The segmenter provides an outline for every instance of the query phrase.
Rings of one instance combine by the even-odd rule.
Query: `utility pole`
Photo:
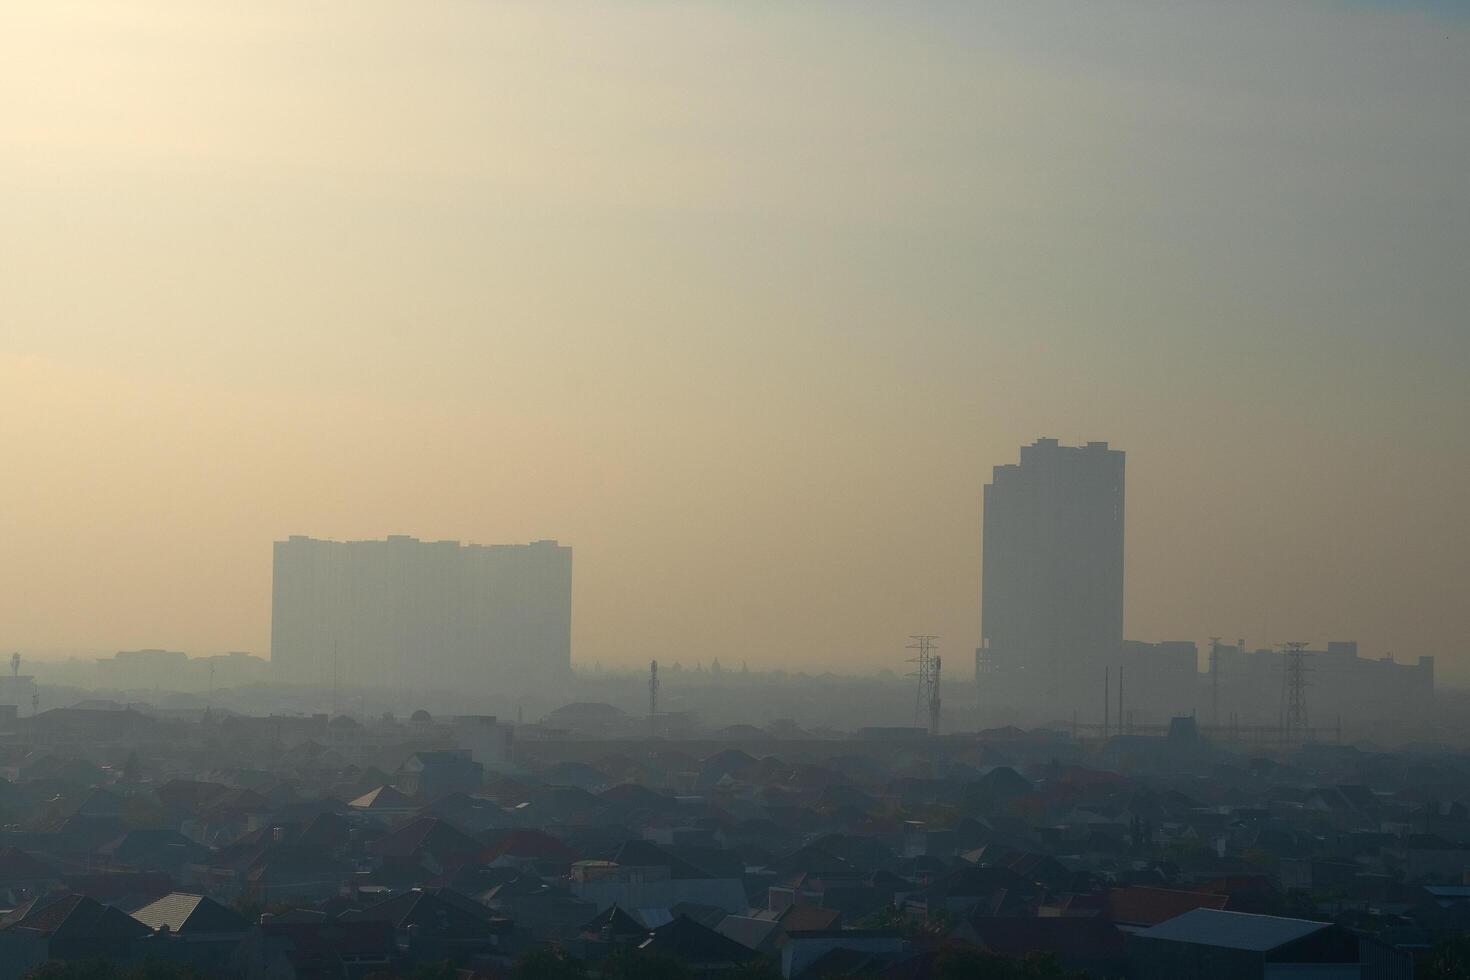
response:
[[[1117,717],[1118,733],[1121,735],[1126,734],[1124,710],[1124,666],[1120,664],[1119,669],[1118,681],[1117,708]]]

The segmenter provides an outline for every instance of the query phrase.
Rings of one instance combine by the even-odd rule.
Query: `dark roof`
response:
[[[316,847],[329,850],[342,844],[349,838],[350,825],[346,818],[331,812],[320,812],[306,823],[297,839],[296,843],[302,846]]]
[[[728,915],[714,928],[722,935],[750,949],[761,951],[769,950],[774,944],[775,939],[782,931],[781,923],[775,920],[741,915]]]
[[[989,949],[1004,956],[1018,957],[1033,953],[1053,952],[1064,961],[1121,957],[1126,953],[1126,939],[1123,933],[1111,923],[1101,919],[1086,917],[1031,917],[977,918],[972,924],[980,941]]]
[[[288,957],[297,963],[328,960],[345,955],[390,957],[398,953],[392,924],[384,921],[369,921],[353,922],[338,920],[306,922],[269,922],[260,926],[261,933],[268,939],[283,940],[289,944]]]
[[[850,863],[822,849],[810,845],[806,845],[779,859],[771,865],[771,869],[779,874],[802,872],[813,874],[838,874],[856,871]]]
[[[414,889],[371,907],[343,913],[339,918],[345,922],[386,921],[401,931],[415,925],[427,936],[444,939],[480,938],[510,930],[510,922],[474,900],[447,889]]]
[[[683,915],[652,931],[651,935],[638,947],[643,950],[672,956],[693,964],[711,963],[744,962],[757,956],[753,950]]]
[[[621,807],[659,811],[665,811],[677,809],[679,805],[677,800],[672,797],[633,783],[623,783],[605,790],[598,795],[607,803]]]
[[[839,928],[842,913],[838,910],[804,905],[792,905],[778,915],[777,919],[785,931],[806,931]]]
[[[12,846],[0,847],[0,881],[10,881],[44,879],[56,877],[56,870],[28,853]]]
[[[986,896],[1000,889],[1023,891],[1036,889],[1028,880],[1009,868],[985,866],[959,868],[934,880],[921,894],[927,900]]]
[[[1270,951],[1325,929],[1332,928],[1331,924],[1298,919],[1198,908],[1135,934],[1142,938],[1258,952]]]
[[[53,937],[71,937],[95,940],[101,939],[141,937],[149,932],[149,928],[115,908],[81,895],[69,894],[33,900],[17,908],[0,920],[0,929],[26,930]]]
[[[250,927],[246,919],[238,913],[205,896],[174,892],[132,913],[132,917],[154,931],[167,927],[171,932],[193,934],[242,933]]]
[[[582,925],[578,931],[584,934],[601,934],[605,929],[613,936],[644,935],[649,930],[640,922],[616,904],[614,904]]]
[[[636,839],[625,842],[619,849],[613,859],[616,864],[623,866],[668,867],[671,878],[688,879],[699,879],[711,877],[708,873],[696,867],[650,841]]]
[[[505,829],[481,833],[479,838],[487,843],[481,856],[483,860],[492,861],[502,856],[507,856],[569,862],[576,859],[576,853],[560,840],[544,832],[532,829]]]
[[[450,857],[468,858],[482,849],[482,844],[443,821],[432,817],[420,817],[372,842],[368,847],[371,852],[386,857],[411,857],[420,853],[428,853],[441,860]]]
[[[1167,921],[1193,909],[1223,909],[1229,900],[1229,895],[1220,893],[1211,894],[1141,886],[1108,889],[1103,898],[1103,914],[1112,921],[1130,925],[1154,926]]]
[[[1033,791],[1033,786],[1010,766],[1000,765],[989,771],[976,782],[976,788],[982,795],[1003,798],[1027,794]]]

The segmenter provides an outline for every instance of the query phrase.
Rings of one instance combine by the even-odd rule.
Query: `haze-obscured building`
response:
[[[262,658],[238,651],[213,656],[191,657],[182,652],[159,649],[117,651],[112,657],[96,659],[96,685],[103,689],[134,690],[155,689],[169,691],[201,692],[264,682],[268,677],[268,663]]]
[[[981,644],[977,652],[977,674],[1000,674],[1038,695],[1074,705],[1105,663],[1115,660],[1123,641],[1124,565],[1124,453],[1101,441],[1070,448],[1046,437],[1020,449],[1020,463],[996,466],[984,493],[981,618]]]
[[[570,669],[572,549],[547,539],[524,545],[462,545],[456,541],[424,542],[408,536],[390,536],[386,540],[339,542],[295,536],[274,544],[272,660],[277,678],[287,682],[474,691],[528,688],[563,678]]]
[[[1340,722],[1351,730],[1366,724],[1380,725],[1410,724],[1427,718],[1433,707],[1435,680],[1435,658],[1429,655],[1402,662],[1389,655],[1380,658],[1360,657],[1356,641],[1331,641],[1322,649],[1304,649],[1304,682],[1309,727],[1322,731],[1336,730]],[[1200,679],[1210,690],[1199,699],[1202,705],[1218,701],[1224,725],[1233,717],[1245,723],[1268,724],[1280,720],[1285,658],[1279,649],[1247,650],[1242,640],[1234,644],[1216,644],[1214,676],[1207,665]]]

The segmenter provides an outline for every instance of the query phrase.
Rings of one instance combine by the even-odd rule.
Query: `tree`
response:
[[[666,955],[641,952],[630,947],[620,947],[603,962],[600,974],[602,980],[693,980],[695,973],[689,965],[682,961]]]
[[[1065,969],[1052,954],[1030,954],[1021,958],[1004,957],[982,948],[960,944],[952,944],[941,949],[936,958],[933,976],[936,980],[1085,980],[1085,974]]]
[[[40,965],[26,974],[27,980],[116,980],[117,974],[112,964],[99,958],[91,960],[63,962],[52,960]]]
[[[582,963],[558,947],[548,946],[540,946],[525,953],[515,964],[512,970],[513,980],[586,980],[586,972]]]
[[[781,980],[782,976],[779,966],[770,958],[763,957],[748,962],[720,975],[726,980]]]
[[[1440,941],[1432,948],[1423,973],[1424,980],[1457,980],[1470,976],[1470,933],[1461,933]]]
[[[203,980],[203,977],[192,964],[174,963],[157,960],[147,960],[124,973],[123,980]]]
[[[192,965],[156,960],[148,960],[123,970],[110,961],[98,958],[78,961],[48,961],[25,975],[30,980],[203,980],[203,976]]]

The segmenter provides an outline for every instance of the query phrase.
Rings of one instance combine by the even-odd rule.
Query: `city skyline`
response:
[[[0,649],[269,649],[270,561],[264,544],[291,535],[570,542],[577,548],[577,661],[638,665],[651,643],[687,645],[696,659],[873,671],[899,662],[906,635],[935,632],[956,671],[977,643],[981,492],[992,466],[1041,434],[1074,444],[1103,438],[1130,451],[1127,632],[1140,639],[1358,640],[1365,655],[1435,656],[1443,683],[1470,683],[1461,598],[1470,590],[1470,442],[1465,271],[1467,18],[1444,4],[927,5],[921,16],[875,4],[735,6],[209,4],[181,16],[173,4],[11,4],[0,39],[0,323],[0,432],[9,478],[0,482]]]
[[[987,591],[981,576],[976,671],[985,658],[1002,669],[1023,661],[1031,670],[1046,666],[1080,690],[1092,690],[1094,667],[1117,661],[1125,639],[1124,452],[1096,439],[1075,447],[1045,435],[1020,448],[1020,463],[996,463],[981,498],[982,525],[993,534],[981,536],[982,565],[993,562],[1004,584],[1004,604],[999,594],[992,600],[1001,613],[990,618],[1001,626],[985,627]],[[411,545],[425,552],[518,553],[544,545],[570,556],[571,550],[550,539],[533,540],[530,545],[485,545],[453,539],[423,540],[411,535],[389,534],[384,537],[338,540],[292,535],[275,542],[272,581],[272,637],[264,652],[278,669],[281,665],[275,651],[282,646],[279,610],[284,599],[300,614],[322,591],[298,573],[322,562],[291,560],[309,546],[334,549],[333,567],[344,561],[349,550]],[[401,686],[411,676],[390,665],[372,637],[386,627],[367,628],[318,625],[304,633],[292,628],[285,646],[314,664],[303,672],[298,660],[276,679],[332,685],[338,664],[318,655],[332,645],[335,658],[341,656],[343,637],[348,636],[346,669],[360,681],[362,668]],[[555,642],[573,668],[603,664],[601,658],[577,656],[571,645],[571,575],[566,574],[562,639]],[[419,636],[435,609],[447,616],[453,597],[446,593],[419,602]],[[1172,637],[1130,642],[1140,648],[1165,640],[1159,647],[1198,642],[1187,630]],[[1024,685],[1015,692],[1026,698],[1049,690],[1051,699],[1059,696],[1055,681],[1038,687]],[[375,605],[413,606],[410,594],[385,593]],[[392,630],[411,646],[421,645],[407,621]],[[1271,650],[1283,645],[1281,641],[1256,638],[1245,649]],[[1072,539],[1085,541],[1092,552],[1082,555],[1061,545]],[[449,652],[433,670],[436,675],[463,653]],[[87,655],[117,648],[99,647],[60,652]],[[643,661],[621,664],[613,659],[607,666],[642,669]],[[692,666],[706,662],[698,650],[689,650]],[[841,669],[853,665],[817,663],[812,669]],[[756,668],[789,667],[789,662],[769,664],[756,659]],[[359,597],[353,601],[359,612],[374,607]],[[1404,657],[1406,664],[1426,656],[1432,662],[1437,654]],[[877,670],[892,669],[893,661],[882,661]],[[309,599],[292,596],[303,588]],[[1325,645],[1342,645],[1338,640],[1322,640]],[[1322,635],[1344,637],[1343,630]],[[471,661],[485,652],[476,647]],[[1057,609],[1071,611],[1058,619]],[[1358,640],[1348,642],[1356,654]],[[991,642],[998,632],[1004,642]],[[195,657],[215,651],[194,651]]]

